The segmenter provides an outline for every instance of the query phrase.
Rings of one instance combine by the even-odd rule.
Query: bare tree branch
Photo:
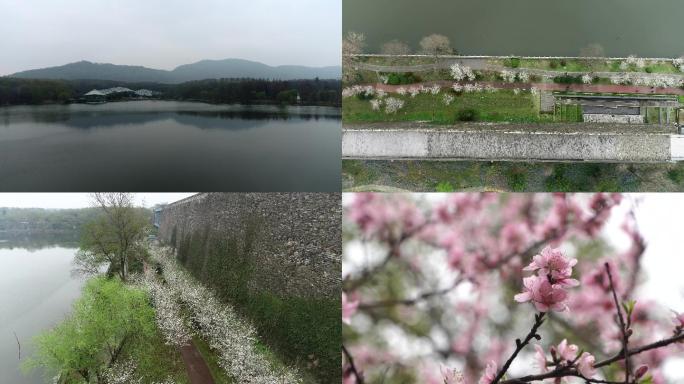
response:
[[[624,358],[625,364],[625,379],[624,383],[627,384],[629,383],[629,378],[631,374],[628,346],[629,335],[627,330],[628,326],[623,316],[621,308],[614,285],[610,268],[609,264],[605,262],[605,267],[609,279],[610,287],[616,308],[618,321],[618,324],[621,330],[622,338],[622,350]]]
[[[364,382],[363,376],[359,373],[354,363],[353,358],[349,352],[343,344],[342,345],[342,350],[345,356],[349,363],[351,370],[354,375],[356,379],[356,383],[359,384],[363,384]]]
[[[541,336],[537,332],[538,328],[543,324],[545,316],[545,312],[540,312],[539,314],[535,314],[535,322],[532,328],[523,341],[516,339],[516,348],[513,353],[501,368],[498,372],[491,384],[496,384],[500,382],[500,381],[506,373],[512,363],[522,349],[533,339],[541,340]]]

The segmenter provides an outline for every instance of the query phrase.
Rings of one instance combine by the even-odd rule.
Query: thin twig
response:
[[[627,325],[623,316],[622,312],[615,288],[613,282],[612,276],[609,264],[605,262],[605,268],[607,272],[612,293],[613,298],[615,303],[616,309],[618,316],[619,325],[621,329],[622,337],[622,350],[624,358],[625,364],[625,379],[624,383],[629,384],[629,378],[631,374],[629,356],[628,345],[628,341],[629,337],[627,329]]]
[[[18,337],[15,331],[13,331],[18,347],[18,359],[21,360],[21,345],[19,341]]]
[[[558,369],[544,374],[534,375],[530,375],[518,378],[501,381],[500,384],[518,384],[527,383],[535,381],[540,381],[551,378],[557,378],[567,376],[576,376],[580,373],[575,370],[570,370],[569,367],[564,367],[569,369],[563,371]],[[663,347],[671,344],[684,341],[684,333],[680,333],[675,336],[646,345],[635,348],[628,351],[628,356],[631,356],[650,350]],[[594,364],[594,368],[600,368],[624,359],[624,354],[621,352],[612,357]],[[590,379],[590,383],[607,383],[616,384],[613,382],[603,381],[595,379]]]
[[[667,339],[665,339],[646,345],[629,350],[627,354],[628,356],[632,356],[650,350],[666,346],[675,343],[684,341],[684,333],[680,333]],[[624,358],[624,354],[620,351],[621,352],[612,357],[602,361],[594,364],[594,368],[598,368],[609,365]]]
[[[359,373],[354,363],[353,358],[349,352],[343,344],[342,345],[342,350],[349,363],[351,369],[356,379],[356,383],[359,384],[363,384],[364,382],[362,375]]]
[[[363,303],[358,306],[359,309],[371,309],[380,307],[384,307],[398,305],[410,306],[422,301],[426,300],[435,296],[440,296],[446,294],[450,292],[458,286],[465,279],[461,278],[457,278],[449,287],[443,289],[426,292],[419,295],[413,298],[409,299],[405,299],[383,300],[375,302],[367,303]]]
[[[517,356],[522,349],[533,339],[541,340],[541,336],[537,334],[537,330],[544,323],[545,312],[540,312],[539,314],[535,314],[535,322],[532,328],[528,334],[522,342],[520,339],[516,339],[516,349],[499,371],[494,379],[490,384],[497,384],[503,377],[506,373],[513,361]]]

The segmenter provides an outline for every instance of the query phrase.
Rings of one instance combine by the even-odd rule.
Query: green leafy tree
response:
[[[154,312],[144,291],[124,285],[120,280],[99,277],[90,280],[84,288],[82,297],[74,303],[71,315],[54,328],[39,335],[35,339],[36,351],[32,357],[24,363],[23,369],[29,371],[38,367],[45,367],[49,373],[58,375],[65,381],[103,382],[102,376],[106,369],[118,361],[126,349],[155,335]]]
[[[127,281],[130,265],[142,256],[142,248],[140,243],[148,232],[150,220],[143,210],[135,207],[133,195],[129,193],[95,193],[93,197],[94,203],[101,211],[101,216],[85,225],[82,233],[80,249],[75,260],[76,270],[83,273],[96,274],[106,265],[108,269],[108,275],[118,274],[122,281]]]

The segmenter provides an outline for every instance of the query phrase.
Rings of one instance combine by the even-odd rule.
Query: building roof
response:
[[[86,96],[105,96],[105,93],[102,92],[98,90],[94,89],[83,95]]]

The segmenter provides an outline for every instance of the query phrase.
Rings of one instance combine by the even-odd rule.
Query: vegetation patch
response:
[[[147,293],[141,289],[128,286],[116,278],[95,277],[88,281],[83,290],[82,296],[74,302],[72,313],[61,323],[52,329],[42,333],[35,338],[36,352],[22,367],[28,370],[40,366],[66,380],[91,382],[100,377],[116,378],[127,377],[139,377],[145,382],[161,382],[171,378],[173,382],[184,383],[188,381],[178,351],[164,344],[164,340],[156,326],[154,315]]]
[[[422,93],[413,97],[392,94],[392,98],[398,99],[404,102],[402,107],[394,113],[388,113],[382,109],[373,109],[371,102],[351,97],[345,99],[343,105],[343,122],[347,123],[364,122],[406,121],[426,121],[437,124],[451,124],[461,121],[522,122],[520,123],[549,122],[553,120],[553,116],[539,114],[532,95],[528,92],[516,92],[512,90],[500,90],[493,92],[466,92],[456,93],[450,90],[438,94]],[[448,104],[445,102],[447,94],[451,98]]]

